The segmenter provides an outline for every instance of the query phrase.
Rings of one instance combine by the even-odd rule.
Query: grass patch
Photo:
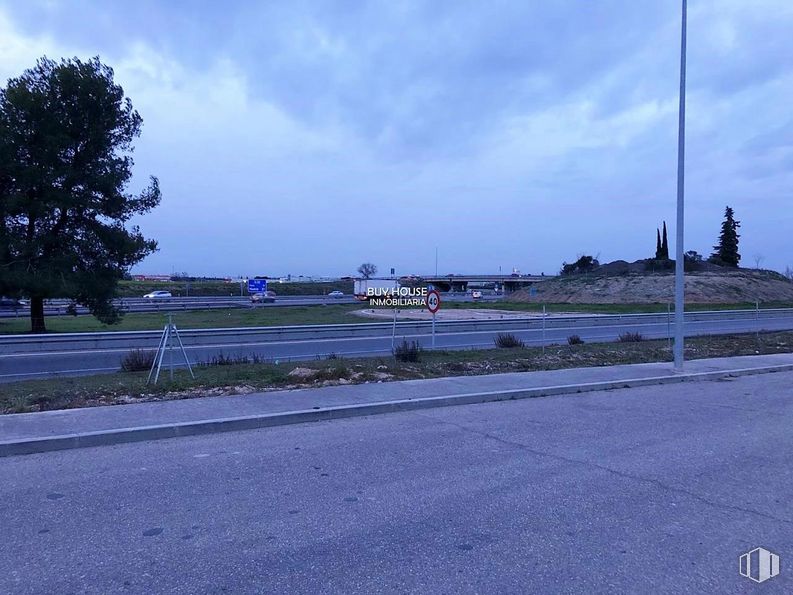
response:
[[[646,340],[641,342],[547,346],[544,352],[540,347],[458,351],[422,351],[419,362],[402,362],[392,358],[365,358],[293,363],[252,362],[198,367],[194,381],[185,370],[177,370],[172,383],[166,376],[157,386],[145,386],[146,372],[123,373],[72,378],[26,381],[4,384],[0,393],[0,412],[10,413],[220,395],[329,384],[354,383],[570,368],[667,361],[673,359],[666,340]],[[793,332],[710,336],[686,339],[686,359],[777,353],[793,353]],[[299,367],[307,374],[289,374]]]
[[[353,311],[361,309],[360,304],[334,304],[328,305],[289,306],[185,311],[173,310],[173,322],[181,329],[217,328],[322,324],[368,323],[379,321],[354,315]],[[167,309],[163,308],[162,313],[127,313],[117,325],[104,325],[91,315],[46,317],[48,332],[89,332],[145,330],[162,330],[166,322]],[[26,317],[25,318],[0,319],[0,334],[13,334],[28,333],[30,329],[30,321]]]
[[[174,321],[180,329],[216,328],[321,324],[354,324],[382,322],[386,319],[367,318],[355,315],[354,311],[366,308],[365,304],[342,304],[268,307],[264,308],[239,308],[191,311],[172,310]],[[47,328],[50,333],[150,330],[162,330],[168,313],[167,304],[162,304],[162,311],[158,313],[127,313],[117,325],[106,325],[89,315],[47,316],[46,321]],[[570,313],[623,314],[649,312],[667,312],[665,304],[547,304],[547,313]],[[462,302],[444,301],[443,309],[492,309],[519,312],[542,312],[542,305],[533,303],[522,303],[502,301],[490,302]],[[29,317],[21,316],[17,318],[0,318],[0,334],[24,334],[30,331]],[[755,304],[693,304],[686,306],[686,311],[741,309],[755,309]],[[763,308],[793,307],[790,303],[763,304]]]

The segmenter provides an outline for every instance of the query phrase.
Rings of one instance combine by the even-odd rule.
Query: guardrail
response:
[[[391,336],[393,322],[351,324],[199,329],[179,330],[185,344],[191,346],[237,345],[281,341],[307,341],[338,338]],[[563,316],[546,316],[544,322],[541,316],[491,320],[438,321],[436,325],[436,333],[504,332],[511,331],[569,328],[573,332],[578,329],[606,326],[618,324],[628,330],[641,330],[641,326],[671,324],[672,320],[667,313],[641,313],[635,314]],[[66,351],[77,351],[89,349],[128,349],[156,347],[162,331],[113,331],[88,333],[63,333],[47,335],[0,335],[0,355],[19,353]],[[756,320],[758,327],[764,320],[789,321],[793,330],[793,307],[782,309],[701,311],[685,313],[686,324],[716,322],[725,324]],[[431,321],[404,321],[396,323],[396,333],[398,337],[429,333],[431,328]]]

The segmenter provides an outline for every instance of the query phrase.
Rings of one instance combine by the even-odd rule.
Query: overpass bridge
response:
[[[403,277],[399,279],[400,285],[421,284],[430,283],[442,291],[465,292],[472,289],[488,289],[507,294],[520,289],[529,288],[538,283],[554,278],[553,276],[537,275],[494,275],[490,274],[472,275],[437,275]]]

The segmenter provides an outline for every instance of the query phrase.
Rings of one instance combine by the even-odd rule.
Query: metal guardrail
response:
[[[197,329],[180,330],[184,343],[191,346],[208,346],[228,344],[247,344],[278,341],[307,341],[338,338],[365,337],[379,337],[392,334],[393,322],[351,324]],[[572,332],[577,328],[603,327],[616,324],[635,326],[637,330],[646,325],[670,324],[671,320],[667,313],[641,313],[635,314],[564,316],[546,316],[544,322],[541,316],[491,320],[440,321],[436,323],[436,333],[454,333],[512,331],[569,328]],[[65,351],[77,351],[87,349],[121,349],[150,348],[156,345],[162,331],[119,331],[84,333],[62,333],[47,335],[0,335],[0,354]],[[686,313],[686,323],[757,321],[758,325],[764,320],[790,320],[793,329],[793,308],[781,309],[700,311]],[[403,321],[396,323],[396,334],[400,336],[429,333],[431,321]]]

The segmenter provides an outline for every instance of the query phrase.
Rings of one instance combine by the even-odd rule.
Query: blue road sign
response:
[[[267,291],[267,279],[248,279],[248,293],[262,293]]]

